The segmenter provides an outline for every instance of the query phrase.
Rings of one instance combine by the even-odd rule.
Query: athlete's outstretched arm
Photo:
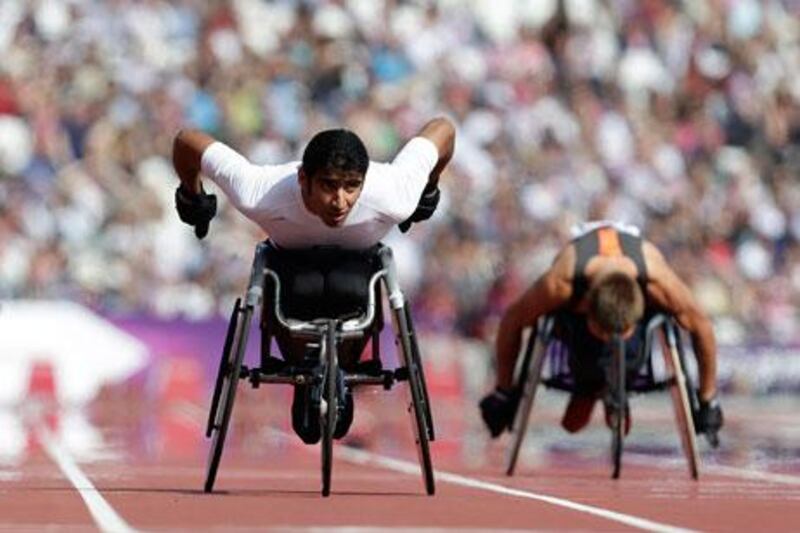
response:
[[[574,263],[574,248],[570,246],[556,258],[552,267],[546,272],[509,307],[501,318],[496,340],[497,374],[497,387],[509,391],[513,385],[513,372],[520,349],[522,333],[525,328],[536,325],[538,318],[559,308],[568,302],[572,294],[571,274]]]
[[[689,332],[698,364],[701,400],[710,400],[716,393],[717,364],[716,359],[716,343],[711,321],[698,304],[687,285],[682,281],[668,264],[659,250],[649,243],[645,243],[644,251],[648,266],[648,296],[658,305],[675,316],[679,324]]]
[[[453,155],[455,144],[455,128],[452,122],[448,118],[442,117],[436,117],[423,126],[416,136],[423,137],[429,140],[436,146],[439,156],[438,161],[429,176],[426,190],[431,190],[437,187],[440,175],[451,159]]]
[[[198,195],[202,190],[200,176],[202,155],[206,148],[216,140],[202,131],[191,129],[182,129],[176,135],[173,142],[172,160],[176,172],[186,190]]]

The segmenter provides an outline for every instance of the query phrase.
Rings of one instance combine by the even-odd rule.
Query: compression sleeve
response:
[[[203,173],[222,189],[233,205],[244,214],[250,215],[276,182],[276,179],[270,179],[263,167],[250,163],[245,157],[221,142],[214,142],[204,150],[201,160],[201,168]]]

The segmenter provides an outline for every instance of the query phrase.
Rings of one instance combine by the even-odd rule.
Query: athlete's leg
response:
[[[602,358],[604,343],[593,336],[588,329],[585,316],[569,313],[565,313],[560,317],[556,334],[567,346],[569,354],[568,362],[574,382],[574,386],[561,423],[565,430],[572,433],[579,431],[589,423],[596,403],[601,396],[606,383]]]
[[[326,276],[326,298],[329,314],[339,318],[359,316],[366,312],[369,298],[369,282],[374,272],[374,256],[370,256],[370,252],[355,252],[342,255],[340,261]],[[363,337],[340,342],[338,354],[340,367],[347,372],[354,372],[370,337],[366,332]],[[354,403],[352,390],[346,386],[339,404],[343,406],[334,433],[334,438],[343,438],[347,433],[354,419]],[[375,303],[381,306],[381,301]]]
[[[288,318],[308,320],[319,317],[319,306],[324,294],[324,276],[313,263],[302,257],[300,253],[291,251],[280,251],[269,267],[276,271],[281,284],[280,298],[282,314]],[[313,397],[315,392],[309,385],[295,385],[291,410],[292,428],[305,443],[312,444],[319,442],[321,435],[319,418],[318,403]],[[285,362],[296,367],[307,366],[312,369],[315,365],[315,354],[308,345],[308,340],[292,338],[288,331],[278,325],[274,317],[274,309],[270,306],[265,309],[269,316],[272,332]]]

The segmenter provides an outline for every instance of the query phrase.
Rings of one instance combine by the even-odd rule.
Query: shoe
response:
[[[571,433],[577,432],[584,428],[589,422],[592,416],[593,410],[598,398],[595,394],[585,394],[573,393],[571,396],[561,422],[562,427],[567,431]]]
[[[604,401],[605,421],[606,425],[611,429],[613,429],[612,416],[616,407],[612,405],[610,401]],[[624,410],[624,436],[628,435],[631,428],[632,422],[629,405],[626,399]]]
[[[519,394],[514,391],[508,391],[498,388],[491,393],[484,397],[479,404],[482,418],[490,432],[492,438],[496,438],[506,430],[511,428],[516,412],[519,401]]]
[[[336,424],[333,435],[334,439],[341,439],[347,434],[352,424],[354,416],[354,404],[352,392],[349,388],[346,387],[343,400],[340,399],[340,406]]]
[[[314,402],[312,398],[311,389],[308,385],[295,385],[291,411],[292,417],[292,428],[305,444],[315,444],[320,441],[321,435],[319,402]]]

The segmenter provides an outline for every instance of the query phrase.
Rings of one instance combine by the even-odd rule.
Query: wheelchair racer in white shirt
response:
[[[291,251],[323,246],[358,251],[373,247],[397,224],[404,233],[414,223],[430,218],[438,205],[440,194],[438,183],[441,174],[453,155],[456,129],[448,118],[438,117],[431,120],[404,146],[390,163],[370,162],[365,145],[354,132],[344,129],[333,129],[318,132],[306,146],[301,160],[275,165],[256,165],[228,146],[199,130],[185,129],[178,132],[173,143],[173,164],[181,183],[175,193],[176,208],[181,220],[194,228],[197,238],[205,238],[217,208],[216,196],[205,192],[200,174],[214,182],[226,195],[235,208],[262,228],[278,248]],[[312,297],[346,301],[353,292],[361,294],[365,285],[364,274],[357,269],[335,277],[341,287],[329,287],[334,277],[318,283],[307,283],[320,278],[317,272],[299,272],[292,281],[307,298],[309,285],[325,287],[323,292]],[[295,386],[292,414],[293,427],[304,442],[311,445],[321,439],[318,418],[309,414],[311,392],[308,387]],[[340,439],[347,433],[353,418],[353,396],[347,391],[344,416],[340,418],[333,436]],[[288,338],[277,337],[284,359],[303,357]],[[362,347],[352,346],[356,358]]]
[[[326,130],[315,135],[305,149],[302,160],[278,165],[255,165],[231,148],[198,130],[182,130],[175,137],[173,148],[173,164],[181,182],[176,192],[176,204],[181,220],[194,227],[198,237],[203,238],[216,211],[215,197],[204,192],[200,176],[201,172],[219,186],[238,210],[261,227],[275,244],[283,248],[301,248],[320,245],[333,245],[354,249],[368,248],[379,241],[397,224],[407,231],[409,224],[430,218],[439,200],[438,180],[454,151],[455,129],[448,119],[440,117],[428,122],[400,151],[391,163],[370,162],[364,145],[355,133],[342,129]]]

